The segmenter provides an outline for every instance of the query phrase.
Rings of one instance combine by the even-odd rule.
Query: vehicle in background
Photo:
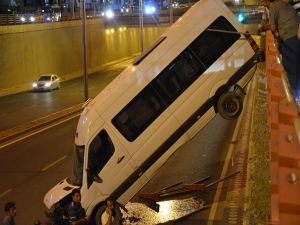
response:
[[[186,8],[190,6],[186,3],[183,3],[176,1],[172,3],[172,7],[175,8]]]
[[[38,18],[37,20],[36,15],[32,14],[23,14],[19,16],[19,19],[21,23],[33,23],[38,22]]]
[[[244,89],[251,80],[256,70],[260,55],[259,49],[255,42],[224,3],[220,0],[200,0],[192,7],[166,31],[160,37],[155,43],[122,72],[92,100],[86,103],[78,123],[75,138],[75,146],[73,154],[73,172],[72,176],[61,181],[44,196],[44,204],[52,211],[52,215],[58,218],[63,218],[63,213],[71,200],[71,193],[74,188],[80,188],[82,197],[81,203],[95,225],[101,225],[100,217],[105,209],[105,199],[110,198],[115,200],[121,204],[126,204],[153,176],[158,170],[178,148],[192,138],[218,113],[225,119],[235,119],[242,113]],[[118,212],[114,221],[119,222],[120,217]]]
[[[132,12],[132,11],[129,4],[125,4],[121,7],[120,11],[122,15],[127,14],[133,13]]]
[[[101,14],[101,16],[106,17],[108,19],[112,19],[115,15],[115,10],[111,9],[113,8],[108,7],[104,9],[103,10]]]
[[[156,1],[150,0],[144,0],[143,7],[144,5],[143,9],[144,7],[144,13],[147,15],[152,15],[157,14],[158,8],[158,3],[157,5]]]
[[[44,22],[48,23],[49,22],[56,22],[61,21],[61,8],[57,5],[50,6],[48,5],[42,9],[43,21]]]
[[[53,74],[44,74],[46,75],[41,75],[37,81],[32,84],[33,91],[50,91],[56,89],[60,89],[60,79],[57,75]]]

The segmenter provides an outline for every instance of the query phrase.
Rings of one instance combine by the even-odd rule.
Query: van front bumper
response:
[[[44,203],[46,207],[50,210],[51,210],[54,205],[71,193],[73,189],[80,188],[79,186],[75,186],[68,183],[67,180],[68,179],[64,179],[47,192],[45,196],[44,197]]]

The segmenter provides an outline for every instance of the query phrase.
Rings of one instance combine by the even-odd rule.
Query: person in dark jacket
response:
[[[300,98],[300,41],[297,35],[299,29],[300,29],[299,25],[300,19],[296,11],[289,2],[289,0],[277,0],[272,2],[270,9],[270,17],[269,19],[270,27],[274,35],[278,40],[280,48],[279,49],[281,53],[283,66],[287,74],[288,79],[295,98],[298,99]]]
[[[16,223],[15,224],[16,210],[16,206],[15,202],[7,202],[4,206],[4,210],[6,214],[6,216],[3,221],[2,225],[15,225]]]

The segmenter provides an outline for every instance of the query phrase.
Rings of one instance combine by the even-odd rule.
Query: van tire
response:
[[[94,224],[97,225],[102,225],[101,221],[101,217],[103,213],[105,210],[105,206],[104,204],[99,207],[94,215],[95,215],[94,220]],[[115,225],[122,225],[122,213],[120,209],[117,205],[114,205],[115,209],[115,214],[116,214],[114,218],[114,220],[112,224]]]
[[[221,94],[218,100],[217,105],[217,110],[221,117],[227,120],[232,120],[238,118],[238,117],[241,113],[243,109],[243,102],[241,96],[238,95],[234,92],[226,92],[222,94]]]

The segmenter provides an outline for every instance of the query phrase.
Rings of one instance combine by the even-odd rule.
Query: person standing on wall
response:
[[[300,40],[297,36],[298,31],[300,28],[299,26],[300,18],[297,14],[296,10],[289,4],[289,0],[276,0],[272,2],[270,9],[270,16],[269,21],[270,27],[274,35],[278,39],[279,45],[279,49],[281,53],[283,66],[285,70],[295,98],[298,99],[300,98]]]

